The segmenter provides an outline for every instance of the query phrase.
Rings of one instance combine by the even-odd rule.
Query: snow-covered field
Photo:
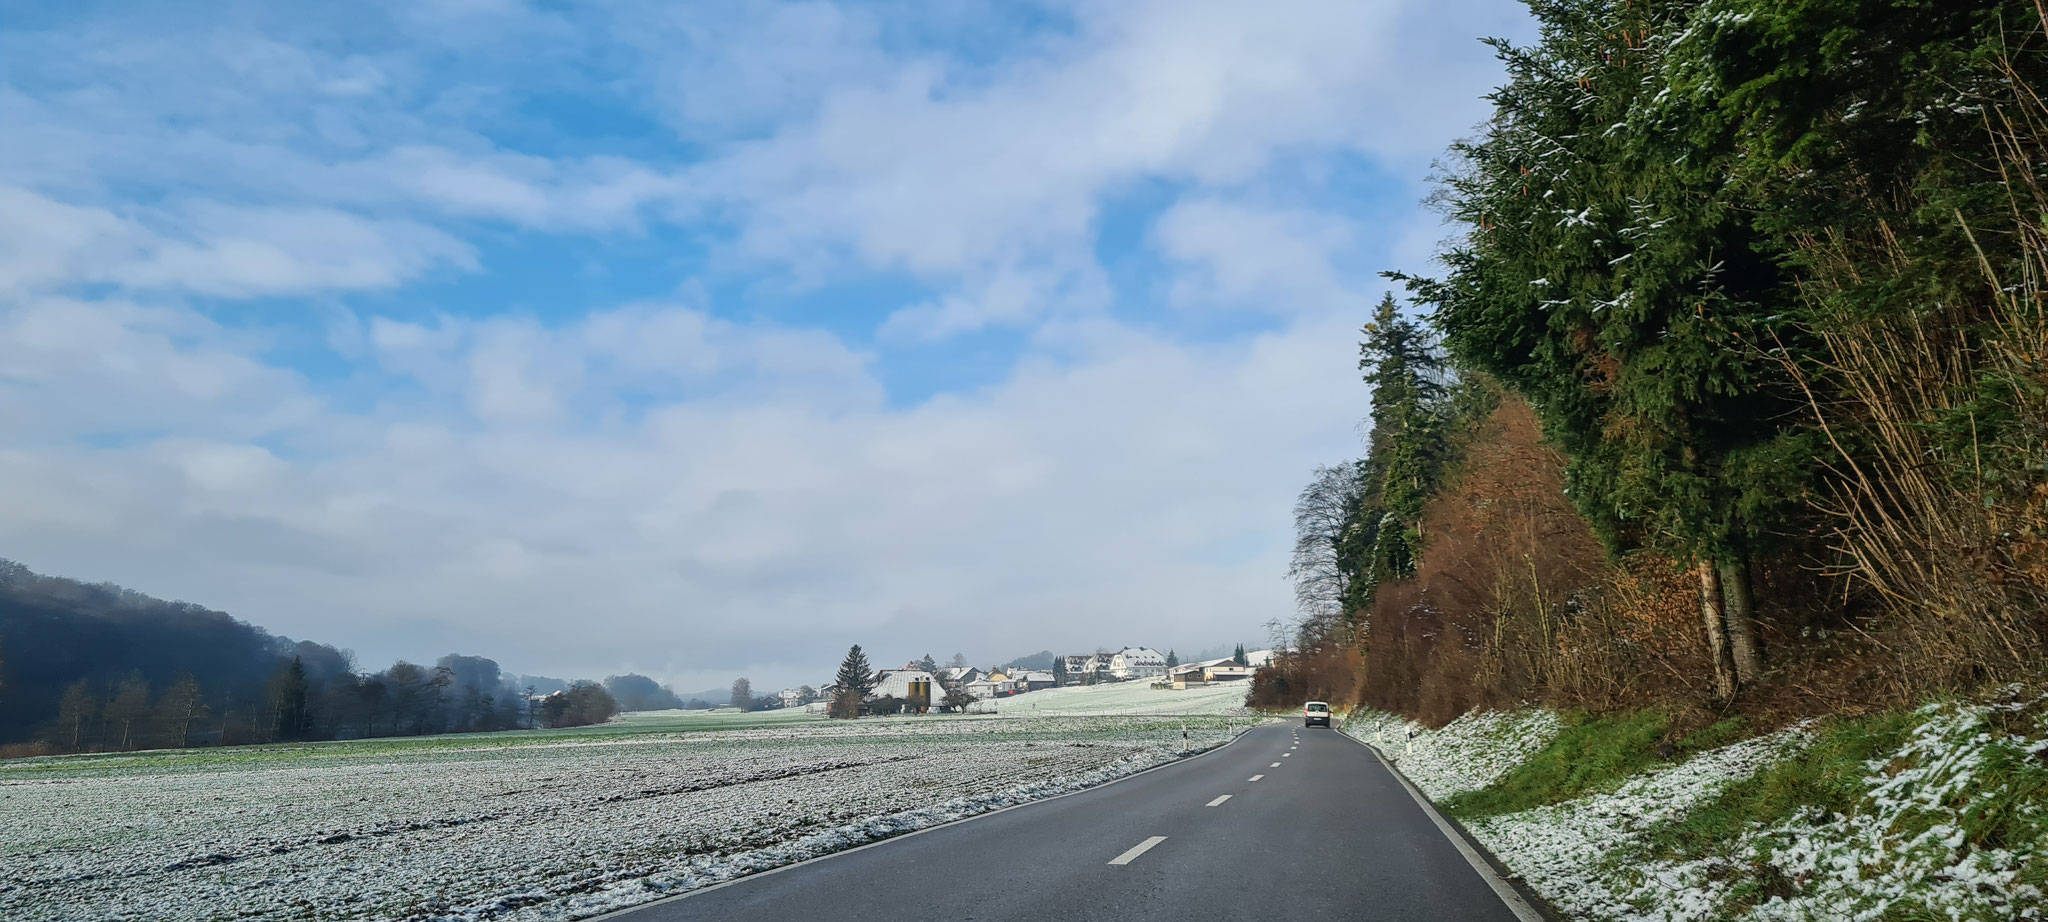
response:
[[[1737,743],[1629,779],[1612,791],[1469,823],[1468,830],[1514,872],[1572,918],[1607,920],[1809,922],[1922,918],[1998,922],[2048,919],[2048,898],[2038,882],[2048,877],[2048,823],[2042,798],[2048,791],[2048,700],[2012,694],[2002,703],[1931,705],[1914,715],[1917,725],[1905,745],[1865,764],[1858,806],[1846,816],[1806,808],[1771,826],[1755,825],[1708,857],[1678,862],[1657,858],[1649,841],[1655,826],[1682,818],[1733,784],[1801,750],[1813,737],[1805,725]],[[1526,710],[1515,714],[1470,715],[1436,732],[1385,714],[1360,712],[1347,722],[1346,731],[1383,749],[1432,800],[1484,787],[1545,744],[1558,726],[1555,716]],[[2018,812],[2018,840],[1984,843],[1967,831],[1995,811]]]
[[[524,920],[579,918],[946,821],[1111,780],[1180,757],[1184,727],[1198,750],[1220,744],[1258,719],[1213,702],[1209,712],[1097,717],[1016,715],[822,721],[791,714],[704,719],[641,714],[590,732],[521,733],[0,761],[0,918],[28,920],[377,919]]]
[[[1216,714],[1241,713],[1248,685],[1243,681],[1173,690],[1152,689],[1146,682],[1129,682],[1047,689],[978,703],[971,710],[1009,715],[1051,715]]]

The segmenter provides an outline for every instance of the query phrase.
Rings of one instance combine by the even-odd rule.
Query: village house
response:
[[[1233,660],[1226,658],[1203,664],[1203,672],[1204,680],[1209,682],[1249,680],[1256,671],[1255,667],[1239,665]]]
[[[889,698],[901,699],[909,703],[905,705],[907,713],[920,713],[934,704],[936,681],[936,676],[919,668],[906,668],[877,674],[881,677],[866,700],[871,702]]]
[[[979,699],[984,699],[1007,696],[1016,692],[1016,685],[1009,675],[1000,670],[992,670],[977,680],[967,683],[965,687],[967,693]]]
[[[1191,685],[1199,685],[1218,682],[1248,680],[1257,669],[1238,665],[1232,658],[1226,658],[1183,664],[1172,668],[1169,673],[1169,680],[1175,688],[1185,688]]]
[[[1167,673],[1166,657],[1158,651],[1142,647],[1125,647],[1110,657],[1108,672],[1119,680],[1129,680],[1166,677]]]
[[[1057,683],[1053,674],[1048,671],[1018,671],[1011,676],[1012,685],[1015,691],[1019,693],[1056,687]]]
[[[1111,662],[1115,654],[1100,652],[1092,654],[1070,655],[1063,657],[1067,684],[1081,684],[1088,681],[1111,678]]]

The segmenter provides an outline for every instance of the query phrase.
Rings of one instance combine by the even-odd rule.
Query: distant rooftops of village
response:
[[[1271,651],[1246,652],[1243,663],[1228,657],[1168,665],[1169,656],[1149,647],[1126,646],[1118,650],[1058,656],[1052,669],[1001,667],[985,670],[970,666],[947,666],[928,671],[921,662],[913,661],[901,667],[876,670],[876,684],[866,697],[870,700],[913,697],[915,693],[934,684],[948,691],[958,691],[979,700],[998,698],[1064,685],[1094,684],[1099,682],[1150,680],[1175,687],[1247,679],[1270,660]],[[835,687],[828,684],[806,695],[803,689],[785,689],[781,694],[787,707],[829,699]]]

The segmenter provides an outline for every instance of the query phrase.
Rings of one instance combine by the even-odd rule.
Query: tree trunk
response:
[[[1744,558],[1733,562],[1725,562],[1719,565],[1725,621],[1738,682],[1744,685],[1752,685],[1759,681],[1763,670],[1763,664],[1756,637],[1753,594],[1748,561]]]
[[[1701,560],[1696,568],[1700,584],[1701,607],[1713,669],[1717,697],[1725,701],[1733,698],[1737,689],[1737,679],[1728,641],[1723,614],[1723,596],[1718,571],[1711,561]]]

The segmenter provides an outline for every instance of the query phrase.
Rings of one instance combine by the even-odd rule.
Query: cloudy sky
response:
[[[1520,6],[1506,1],[912,3],[627,2],[9,3],[0,57],[0,554],[39,570],[202,603],[283,633],[355,649],[366,666],[466,651],[529,673],[594,676],[634,669],[696,689],[745,673],[768,685],[822,680],[853,641],[885,660],[962,651],[980,663],[1039,650],[1258,643],[1266,620],[1288,614],[1288,506],[1312,468],[1359,452],[1356,334],[1388,268],[1423,268],[1444,232],[1421,204],[1432,157],[1479,121],[1499,71],[1477,37],[1528,32]]]

